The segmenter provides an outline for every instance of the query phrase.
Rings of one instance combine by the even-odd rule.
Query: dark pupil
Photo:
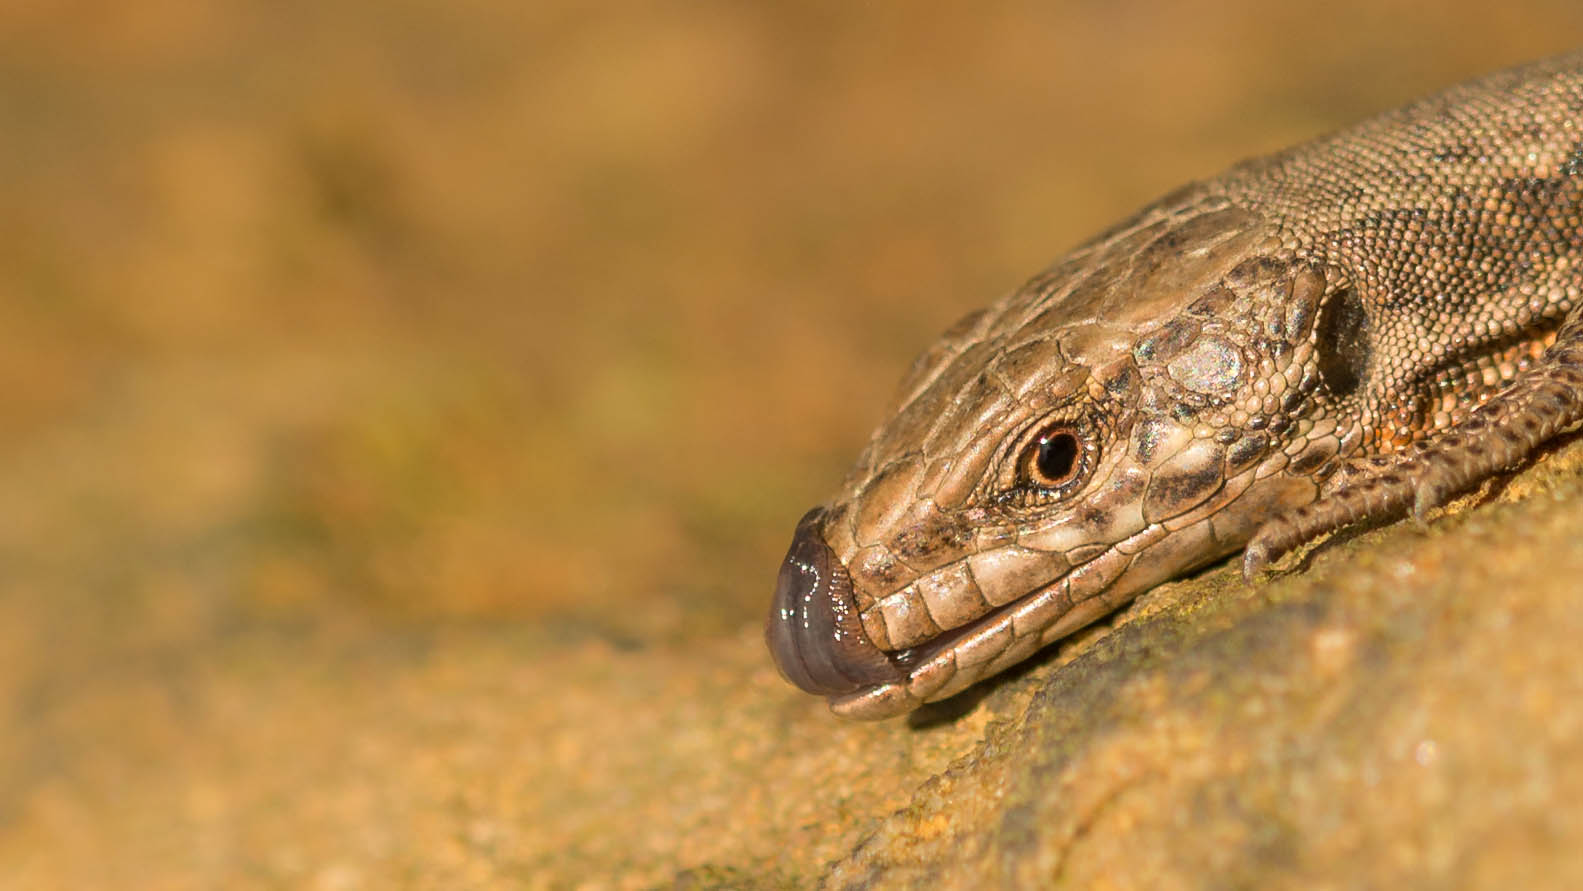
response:
[[[1070,433],[1061,432],[1044,437],[1038,442],[1038,451],[1035,462],[1038,471],[1047,481],[1058,482],[1070,474],[1077,457],[1078,445],[1076,438]]]

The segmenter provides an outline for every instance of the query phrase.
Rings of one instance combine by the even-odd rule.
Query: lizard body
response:
[[[834,499],[803,517],[781,569],[766,634],[781,673],[847,717],[883,718],[950,695],[1105,615],[1155,584],[1243,548],[1248,577],[1297,545],[1347,524],[1419,514],[1519,461],[1583,415],[1583,59],[1583,51],[1489,76],[1172,193],[1080,247],[1007,297],[961,320],[914,364],[893,417],[878,429]]]

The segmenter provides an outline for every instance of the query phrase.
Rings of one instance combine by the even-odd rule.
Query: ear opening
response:
[[[1361,300],[1354,289],[1348,287],[1333,294],[1321,307],[1316,326],[1315,357],[1324,386],[1336,397],[1343,398],[1354,395],[1366,380],[1372,361],[1373,349],[1369,318]]]

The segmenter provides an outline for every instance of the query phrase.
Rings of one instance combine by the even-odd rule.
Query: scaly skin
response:
[[[1485,78],[1178,191],[1079,248],[1016,292],[959,322],[914,365],[893,418],[880,427],[835,498],[803,519],[782,570],[766,634],[781,672],[846,716],[880,719],[950,695],[1120,607],[1155,584],[1244,548],[1248,576],[1305,541],[1350,523],[1383,521],[1426,510],[1524,458],[1583,413],[1583,246],[1583,52]]]

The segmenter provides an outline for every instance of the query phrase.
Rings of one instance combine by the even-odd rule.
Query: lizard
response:
[[[1583,50],[1484,77],[1176,190],[1090,240],[1002,299],[959,320],[911,366],[889,419],[879,426],[833,498],[801,517],[777,579],[764,635],[780,674],[845,717],[879,720],[952,695],[1121,608],[1140,592],[1241,550],[1248,581],[1295,548],[1344,527],[1418,517],[1519,463],[1583,418]]]

